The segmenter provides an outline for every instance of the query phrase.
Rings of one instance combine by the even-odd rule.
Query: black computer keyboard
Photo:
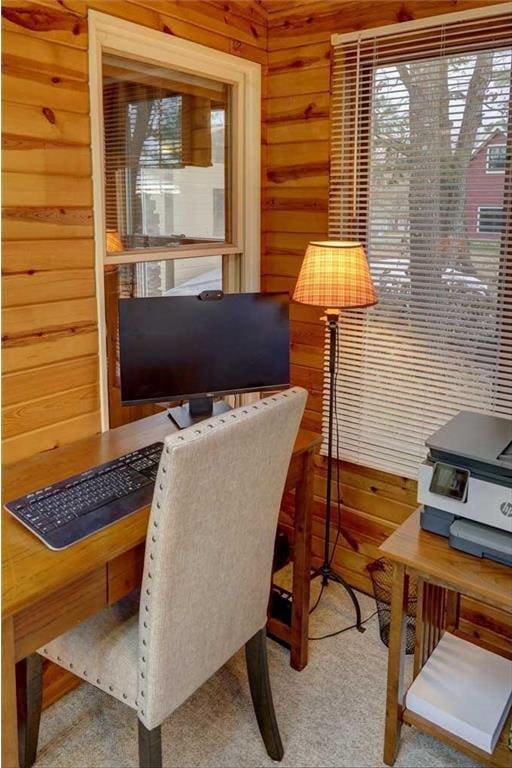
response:
[[[7,510],[52,549],[62,549],[94,533],[151,502],[156,477],[163,446],[163,442],[157,442],[54,484],[33,492],[5,504]]]

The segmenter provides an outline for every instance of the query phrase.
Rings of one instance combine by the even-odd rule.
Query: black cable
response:
[[[314,637],[308,637],[308,640],[321,640],[326,639],[337,636],[347,631],[357,628],[357,624],[353,624],[340,630],[320,636]],[[365,625],[369,621],[377,614],[377,610],[361,622],[361,626]]]
[[[310,609],[309,611],[309,615],[311,615],[315,610],[318,606],[320,602],[324,590],[324,586],[322,583],[321,588],[319,594],[314,604]]]

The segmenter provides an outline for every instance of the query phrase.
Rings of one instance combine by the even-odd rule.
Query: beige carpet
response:
[[[300,674],[289,667],[287,651],[272,641],[268,643],[274,699],[285,750],[282,766],[297,768],[329,767],[372,768],[383,765],[382,753],[387,652],[379,640],[377,618],[372,618],[364,635],[352,630],[338,637],[310,643],[310,663]],[[163,727],[164,765],[175,768],[232,768],[276,765],[266,754],[254,719],[246,677],[243,653],[239,653],[168,720]],[[41,768],[128,768],[137,765],[137,725],[135,712],[89,685],[84,684],[44,713],[41,724],[40,747],[37,764]],[[475,765],[469,759],[432,738],[404,726],[397,768],[446,768]],[[316,636],[353,623],[350,601],[341,588],[335,585],[330,587],[312,618],[311,635]],[[361,600],[364,617],[374,611],[374,601],[362,595]]]

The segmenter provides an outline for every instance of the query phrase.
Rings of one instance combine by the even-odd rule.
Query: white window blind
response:
[[[114,252],[162,248],[171,249],[193,244],[199,245],[220,244],[230,239],[227,217],[214,212],[213,189],[222,191],[224,203],[229,194],[230,176],[228,143],[230,86],[225,83],[106,53],[102,60],[105,179],[105,216],[107,233],[115,233]],[[229,202],[224,208],[229,212]]]
[[[337,412],[340,436],[340,458],[413,477],[425,453],[424,440],[459,410],[472,410],[512,417],[512,317],[510,92],[512,55],[512,4],[485,8],[486,17],[473,13],[439,17],[428,27],[413,22],[334,39],[329,235],[334,238],[361,240],[366,250],[380,302],[373,309],[343,312],[340,322],[337,368]],[[487,174],[488,146],[505,145],[505,173]],[[482,230],[481,208],[505,211]]]

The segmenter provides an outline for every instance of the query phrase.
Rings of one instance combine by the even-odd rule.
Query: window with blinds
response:
[[[105,212],[107,235],[107,249],[110,253],[217,243],[222,244],[230,239],[229,202],[230,187],[229,112],[231,86],[221,82],[106,53],[103,57],[103,108],[105,175]],[[217,199],[222,194],[222,207]]]
[[[430,20],[430,27],[415,22],[334,38],[329,234],[332,238],[360,240],[365,246],[380,302],[372,309],[343,312],[340,323],[337,381],[337,406],[340,434],[340,458],[413,477],[425,454],[424,439],[462,409],[512,416],[512,314],[510,97],[512,58],[512,16],[509,4]]]

